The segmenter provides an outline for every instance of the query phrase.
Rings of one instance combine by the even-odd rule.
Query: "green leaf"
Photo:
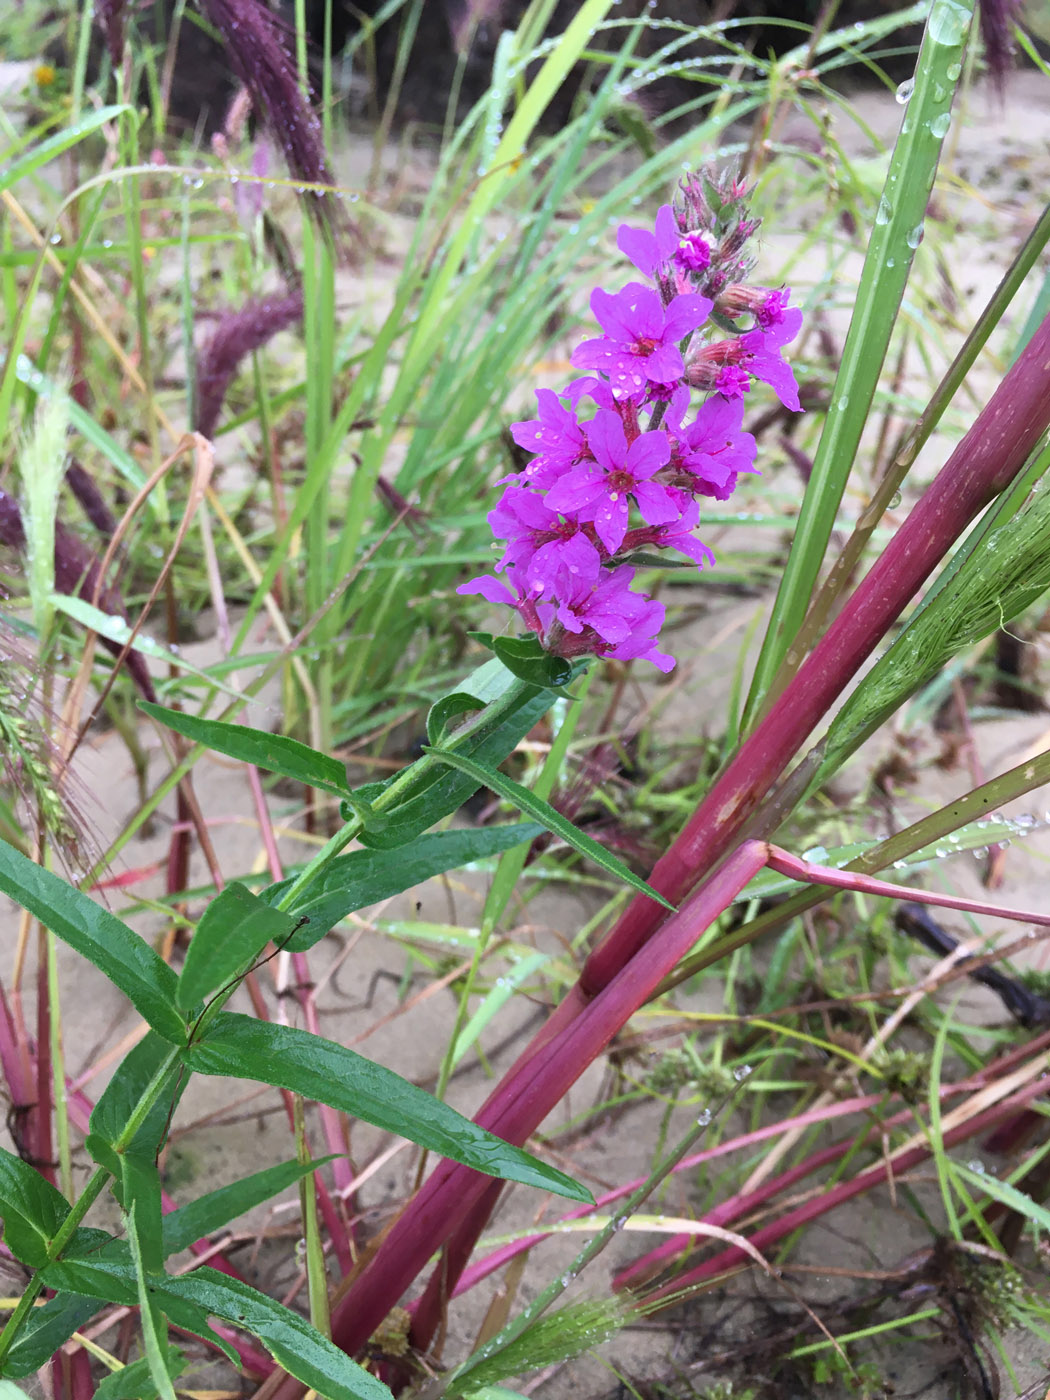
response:
[[[430,709],[427,719],[428,740],[432,744],[438,744],[445,733],[449,721],[457,715],[480,709],[507,693],[514,683],[514,675],[496,658],[492,658],[476,669],[452,690],[441,697]]]
[[[195,1242],[217,1231],[234,1219],[298,1182],[303,1177],[335,1158],[327,1156],[306,1164],[293,1160],[264,1169],[227,1186],[206,1194],[168,1214],[163,1220],[163,1251],[165,1258],[187,1248]]]
[[[1045,1231],[1050,1232],[1050,1210],[1010,1183],[1001,1180],[989,1172],[977,1172],[955,1161],[949,1161],[950,1172],[963,1178],[982,1192],[1005,1205]]]
[[[149,1359],[141,1358],[111,1372],[100,1381],[94,1392],[94,1400],[151,1400],[158,1395],[158,1389],[151,1375]],[[177,1349],[169,1345],[167,1351],[167,1368],[170,1378],[174,1379],[185,1367],[185,1359]]]
[[[369,905],[379,903],[434,876],[502,852],[539,835],[543,828],[533,822],[426,834],[393,852],[363,849],[335,859],[290,911],[296,919],[308,918],[309,922],[284,945],[291,951],[302,951],[314,945],[325,933],[349,913]],[[293,876],[260,892],[260,899],[276,905],[293,882]]]
[[[4,1149],[0,1148],[0,1216],[3,1222],[3,1240],[16,1258],[34,1270],[47,1264],[49,1243],[68,1215],[70,1207],[64,1196],[30,1165]]]
[[[91,1113],[87,1146],[94,1159],[112,1173],[119,1183],[122,1177],[121,1155],[134,1155],[146,1161],[153,1161],[158,1153],[166,1127],[185,1085],[185,1076],[176,1062],[172,1064],[144,1122],[121,1154],[116,1149],[132,1113],[170,1055],[170,1047],[153,1031],[129,1051],[114,1073]]]
[[[73,1333],[85,1325],[106,1304],[103,1299],[61,1291],[41,1306],[33,1309],[20,1330],[2,1366],[2,1374],[19,1378],[31,1375],[52,1358]]]
[[[532,1185],[578,1201],[591,1201],[590,1193],[572,1179],[490,1133],[398,1075],[329,1040],[289,1026],[261,1022],[247,1016],[220,1013],[202,1037],[184,1051],[186,1065],[203,1074],[245,1078],[284,1088],[348,1113],[488,1175]]]
[[[674,907],[644,880],[633,874],[627,866],[592,838],[587,836],[547,803],[528,789],[497,770],[489,769],[457,752],[435,749],[429,749],[434,757],[470,776],[478,786],[487,786],[558,836],[583,855],[615,877],[673,911]]]
[[[119,614],[107,613],[79,596],[53,592],[49,600],[52,606],[82,625],[121,647],[129,643],[132,650],[142,655],[165,663],[182,673],[191,675],[204,682],[210,690],[219,690],[243,703],[244,695],[208,671],[195,667],[179,654],[170,650],[142,631],[135,632],[131,624]]]
[[[476,792],[480,784],[463,772],[447,773],[436,767],[421,776],[418,789],[412,790],[398,806],[387,813],[376,814],[359,838],[363,844],[384,849],[400,848],[456,810]],[[484,726],[468,737],[457,751],[473,758],[483,765],[497,765],[511,753],[519,742],[549,709],[554,697],[550,690],[531,687],[523,690],[516,705],[493,721],[492,727]]]
[[[10,188],[108,123],[115,121],[118,116],[128,115],[138,120],[134,108],[126,104],[104,106],[70,126],[65,127],[0,170],[0,192]]]
[[[536,638],[495,637],[493,641],[493,649],[497,656],[514,675],[530,684],[558,690],[565,686],[573,677],[574,671],[572,664],[563,658],[552,655],[543,649]]]
[[[152,1211],[141,1197],[135,1199],[124,1215],[128,1239],[134,1263],[139,1307],[139,1320],[143,1336],[143,1346],[152,1380],[162,1400],[177,1400],[167,1366],[167,1323],[161,1304],[150,1284],[154,1273],[149,1261],[151,1255],[159,1256],[159,1182],[157,1196],[157,1236],[151,1240],[153,1230]],[[140,1230],[140,1218],[145,1228]]]
[[[207,719],[182,713],[145,701],[139,701],[140,708],[160,722],[186,737],[209,748],[263,769],[299,781],[341,797],[345,796],[349,788],[344,765],[334,758],[316,751],[294,739],[230,722]]]
[[[60,1259],[41,1272],[40,1279],[46,1286],[67,1294],[83,1294],[85,1298],[135,1307],[140,1303],[135,1272],[127,1245],[122,1241],[116,1241],[111,1249],[99,1251],[84,1259]],[[210,1327],[207,1311],[180,1294],[169,1292],[166,1285],[174,1281],[167,1276],[156,1276],[150,1280],[151,1292],[163,1298],[163,1311],[174,1324],[192,1334],[208,1340],[222,1351],[235,1365],[239,1364],[236,1350]]]
[[[34,863],[5,841],[0,841],[0,890],[40,920],[51,931],[98,968],[130,1000],[140,1014],[159,1034],[172,1043],[184,1044],[187,1030],[175,1005],[176,975],[140,936],[113,915],[58,876]]]
[[[285,1370],[328,1400],[390,1400],[391,1392],[294,1312],[243,1283],[204,1266],[184,1276],[153,1276],[149,1281],[150,1294],[173,1323],[202,1336],[215,1338],[206,1320],[210,1314],[243,1328],[257,1337]],[[56,1263],[46,1271],[48,1285],[75,1291],[92,1291],[109,1301],[134,1306],[138,1301],[133,1270],[127,1263],[102,1257],[92,1262]]]
[[[286,947],[286,941],[297,922],[294,917],[273,907],[243,885],[234,882],[213,899],[198,922],[179,979],[176,996],[183,1011],[190,1011],[214,991],[228,983],[247,969],[270,940]]]
[[[154,1160],[145,1160],[125,1152],[121,1157],[124,1212],[128,1219],[128,1234],[136,1261],[147,1274],[159,1273],[163,1270],[161,1188],[158,1168]]]

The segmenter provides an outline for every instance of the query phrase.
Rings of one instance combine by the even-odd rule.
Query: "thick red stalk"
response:
[[[764,863],[765,846],[751,842],[732,857],[714,880],[669,918],[645,956],[624,969],[570,1026],[512,1075],[513,1089],[481,1110],[477,1122],[510,1141],[525,1141],[639,1006],[647,1000],[663,978]],[[446,1159],[437,1166],[408,1209],[396,1221],[379,1251],[332,1314],[332,1340],[350,1354],[361,1348],[436,1249],[471,1214],[474,1229],[483,1228],[474,1211],[479,1198],[500,1189],[492,1180]],[[437,1321],[429,1307],[425,1317],[417,1313],[412,1336],[425,1334]],[[450,1288],[459,1272],[446,1268]],[[434,1308],[442,1302],[435,1291]],[[296,1382],[288,1393],[299,1393]]]

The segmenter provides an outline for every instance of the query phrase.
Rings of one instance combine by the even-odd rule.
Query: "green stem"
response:
[[[491,723],[513,708],[525,690],[533,689],[525,682],[516,679],[504,694],[471,716],[441,747],[423,755],[400,773],[372,804],[374,810],[381,811],[391,807],[411,784],[439,763],[439,753],[454,750],[479,729]],[[277,906],[285,910],[312,884],[331,862],[363,829],[362,819],[355,817],[341,828],[314,857],[299,875]],[[114,1146],[118,1154],[126,1148],[152,1108],[173,1068],[179,1063],[182,1048],[173,1046],[144,1091]],[[94,1173],[49,1246],[48,1263],[55,1262],[110,1179],[111,1173],[101,1166]],[[43,1287],[39,1270],[27,1287],[0,1335],[0,1366]],[[232,995],[237,985],[236,981],[210,1004],[194,1028],[197,1036]]]
[[[98,1167],[48,1246],[48,1264],[53,1263],[59,1258],[110,1179],[111,1174],[106,1168]],[[145,1121],[171,1072],[178,1062],[182,1050],[173,1046],[147,1086],[124,1128],[113,1145],[118,1154],[124,1151]],[[0,1369],[4,1360],[44,1286],[39,1269],[29,1283],[0,1335]]]

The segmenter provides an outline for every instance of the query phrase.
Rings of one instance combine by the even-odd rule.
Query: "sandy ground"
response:
[[[476,924],[485,876],[470,872],[429,883],[350,923],[316,951],[315,973],[333,972],[320,1001],[324,1033],[421,1083],[433,1081],[452,1024],[455,1001],[448,990],[425,996],[426,978],[409,979],[407,1001],[398,998],[405,957],[383,932],[383,921],[426,920],[453,927]],[[1003,106],[979,92],[955,121],[954,178],[938,192],[946,215],[969,227],[957,278],[969,301],[980,304],[1042,204],[1050,175],[1050,113],[1041,79],[1018,74]],[[749,1280],[716,1299],[698,1301],[669,1320],[628,1330],[597,1359],[585,1358],[525,1389],[553,1399],[617,1394],[610,1359],[636,1379],[684,1374],[704,1394],[704,1357],[769,1329],[774,1311],[789,1304],[775,1286]],[[182,1201],[294,1153],[276,1092],[199,1077],[192,1082],[176,1119],[168,1164],[168,1187]],[[677,639],[684,662],[659,723],[674,738],[696,736],[716,723],[744,633],[754,619],[756,600],[717,600],[708,615]],[[63,949],[61,968],[69,1073],[96,1097],[111,1067],[109,1052],[136,1029],[135,1019],[103,980]],[[912,1214],[883,1192],[849,1208],[806,1235],[796,1259],[823,1266],[892,1267],[920,1244]],[[207,757],[194,770],[194,786],[228,876],[265,868],[250,790],[242,769],[218,757]],[[598,1189],[647,1172],[662,1108],[652,1103],[600,1130],[567,1140],[558,1161]],[[104,847],[137,806],[132,766],[117,734],[93,736],[79,768],[83,802],[99,847]],[[281,1296],[296,1277],[297,1200],[292,1192],[271,1210],[258,1212],[244,1225],[262,1241],[236,1256],[252,1280]],[[472,1060],[452,1084],[448,1098],[465,1113],[477,1107],[537,1014],[530,1002],[515,998],[486,1037],[488,1069]],[[556,888],[532,902],[516,939],[557,956],[596,906],[588,893]],[[1044,714],[983,724],[977,731],[981,758],[988,776],[1047,746],[1050,723]],[[384,1224],[410,1187],[414,1158],[407,1148],[391,1156],[362,1191],[363,1228],[369,1233]],[[1008,854],[1002,901],[1043,903],[1050,838],[1040,832]],[[934,1345],[886,1352],[900,1395],[948,1396],[941,1352]],[[963,771],[944,773],[924,765],[920,782],[891,815],[899,825],[967,786]],[[521,1285],[523,1301],[571,1259],[582,1238],[553,1238],[534,1251]],[[456,1359],[477,1331],[494,1291],[490,1283],[453,1307],[447,1356]],[[598,1296],[613,1266],[657,1243],[655,1238],[624,1234],[569,1296]],[[148,835],[133,842],[114,865],[117,871],[164,861],[173,819],[168,805]],[[606,1070],[599,1065],[586,1073],[544,1129],[554,1135],[602,1094]],[[530,1224],[544,1204],[533,1192],[509,1191],[490,1233],[502,1235]],[[1020,1387],[1038,1379],[1050,1364],[1044,1344],[1013,1335],[1011,1348]],[[857,114],[887,136],[901,116],[892,100],[866,95],[856,100]],[[1002,1007],[987,992],[966,985],[958,1014],[983,1023],[1002,1021]],[[359,1168],[391,1146],[381,1133],[355,1124],[351,1147]],[[675,1180],[661,1204],[671,1214],[688,1213],[702,1194],[702,1182]],[[279,962],[262,978],[274,1016],[293,1015],[275,988],[287,983],[288,968]],[[951,864],[950,879],[959,890],[980,890],[978,862],[964,857]],[[718,997],[711,992],[678,998],[682,1009],[718,1010]],[[213,639],[185,648],[188,659],[204,665],[216,656]],[[166,771],[156,738],[144,731],[154,781]],[[1019,806],[1041,821],[1050,798],[1045,792]],[[833,1296],[837,1281],[830,1275],[806,1294],[816,1300]],[[289,838],[281,843],[284,860],[302,859],[303,845]],[[293,798],[271,800],[275,822],[292,813]],[[277,718],[265,699],[251,721],[267,725]],[[768,239],[771,256],[787,249],[790,234]],[[832,314],[841,324],[849,301],[848,284]],[[138,920],[144,934],[159,934],[160,919]],[[208,879],[198,853],[190,883]],[[5,915],[3,942],[13,940],[14,914]],[[936,1188],[928,1184],[923,1200],[936,1213]],[[858,128],[852,129],[851,150],[864,155]],[[363,153],[357,148],[347,158],[347,179]],[[932,469],[938,462],[936,443],[928,451]],[[243,992],[234,1007],[249,1009]],[[157,878],[141,889],[160,891]]]

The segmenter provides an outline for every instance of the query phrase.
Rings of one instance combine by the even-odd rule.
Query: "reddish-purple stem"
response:
[[[765,847],[755,842],[734,854],[707,886],[667,919],[644,959],[636,959],[613,980],[554,1041],[546,1044],[505,1081],[506,1092],[480,1112],[477,1122],[509,1141],[524,1141],[632,1015],[651,995],[700,935],[762,867]],[[478,1198],[495,1196],[501,1184],[448,1160],[439,1163],[410,1206],[393,1225],[380,1251],[364,1270],[332,1314],[332,1335],[337,1344],[352,1355],[363,1345],[439,1244],[470,1215],[473,1228],[481,1228]],[[428,1336],[443,1308],[443,1289],[436,1287],[416,1314],[412,1335]],[[458,1281],[451,1267],[447,1272],[449,1289]],[[290,1382],[289,1394],[296,1393],[296,1382]]]

